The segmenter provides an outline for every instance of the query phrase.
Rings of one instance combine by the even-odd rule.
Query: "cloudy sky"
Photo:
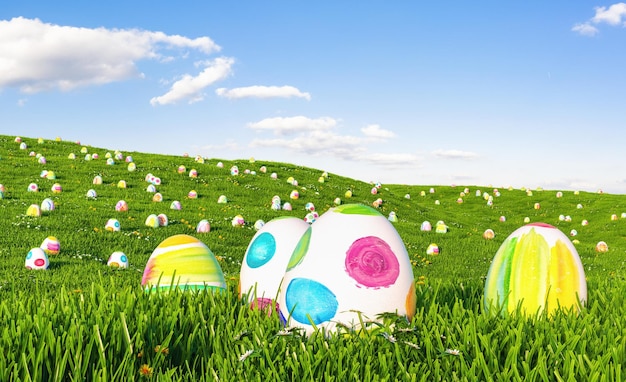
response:
[[[0,7],[0,134],[62,139],[105,148],[211,158],[273,160],[308,166],[367,181],[424,185],[487,185],[626,193],[626,3],[585,1],[465,2],[440,3],[420,1],[368,2],[341,2],[247,1],[235,2],[139,0],[135,1],[80,2],[42,1],[10,2]]]

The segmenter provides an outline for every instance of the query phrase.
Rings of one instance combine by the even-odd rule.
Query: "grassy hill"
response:
[[[52,138],[22,138],[23,150],[13,136],[0,136],[0,183],[6,188],[0,203],[0,322],[5,323],[0,346],[10,350],[0,357],[0,380],[138,378],[201,380],[309,379],[314,380],[432,380],[524,378],[551,380],[569,376],[577,380],[595,375],[621,379],[626,351],[626,325],[624,312],[626,232],[626,196],[571,191],[510,189],[505,185],[382,185],[375,196],[371,192],[374,185],[329,173],[320,183],[324,171],[286,163],[208,158],[169,156],[136,152],[119,153],[124,158],[131,156],[137,168],[130,172],[123,159],[107,165],[106,153],[116,156],[115,148],[91,147]],[[370,205],[379,198],[383,201],[378,210],[385,216],[394,211],[399,219],[394,223],[412,260],[418,288],[418,314],[412,323],[402,322],[362,336],[325,339],[321,337],[279,336],[280,322],[249,310],[235,295],[242,260],[258,219],[267,222],[279,216],[306,216],[305,204],[312,201],[320,215],[333,205],[335,200]],[[529,217],[530,221],[549,223],[567,234],[576,229],[577,249],[584,266],[590,290],[589,305],[582,316],[563,315],[551,320],[527,320],[521,317],[490,318],[481,312],[482,287],[491,261],[503,240]],[[206,244],[218,258],[229,286],[229,293],[217,296],[206,293],[150,299],[141,291],[142,270],[156,245],[178,232],[195,236]],[[32,271],[24,268],[25,255],[50,235],[60,239],[61,254],[50,256],[49,271]],[[130,269],[116,270],[105,265],[109,254],[121,250],[129,256]],[[40,204],[45,197],[53,200],[57,208],[37,218],[25,215],[30,204]],[[450,228],[446,234],[419,230],[425,219],[434,224],[441,219]],[[169,225],[153,229],[144,224],[149,214],[167,214]],[[162,180],[156,188],[164,200],[155,203],[145,178],[150,173]],[[270,209],[274,194],[293,205],[292,211]],[[119,219],[121,232],[109,232],[104,228],[108,218]],[[210,233],[196,233],[196,224],[204,218],[212,224]],[[230,225],[234,216],[242,215],[247,223],[240,229]],[[426,255],[426,249],[431,242],[439,245],[440,255]],[[604,254],[594,251],[597,242],[606,241],[610,250]],[[128,212],[116,212],[115,204],[124,199],[129,207]],[[494,240],[485,240],[481,235],[488,227],[496,232]],[[42,178],[43,171],[53,171],[57,179]],[[183,204],[181,210],[169,209],[175,199]],[[27,192],[30,183],[38,184],[40,192]],[[482,196],[485,192],[494,197],[491,207]],[[96,199],[85,196],[90,188],[97,192]],[[216,203],[220,194],[228,198],[227,204]],[[56,182],[63,188],[59,194],[51,190]],[[299,200],[289,199],[293,190],[299,191]],[[190,190],[197,191],[198,199],[187,198]],[[239,175],[231,175],[230,167],[238,166]],[[99,186],[92,183],[97,175],[104,181]],[[188,176],[191,169],[198,170],[197,178]],[[298,182],[297,187],[287,182],[291,176]],[[166,353],[153,350],[157,346],[169,349]],[[460,357],[445,351],[460,349]],[[250,359],[238,360],[251,349]],[[98,159],[86,160],[85,155],[99,155]],[[120,180],[126,181],[126,188],[117,187]],[[559,216],[571,216],[571,221],[561,220]]]

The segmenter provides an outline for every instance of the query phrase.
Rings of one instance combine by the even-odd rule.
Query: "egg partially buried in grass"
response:
[[[240,297],[246,296],[250,303],[257,302],[253,306],[264,309],[272,304],[277,298],[279,288],[289,260],[301,237],[309,228],[309,224],[296,217],[287,216],[274,219],[264,224],[257,232],[251,240],[245,253],[240,272],[239,291]]]
[[[25,267],[28,269],[39,270],[43,270],[47,269],[49,265],[49,261],[48,257],[42,248],[32,248],[28,253],[25,259]]]
[[[150,256],[143,273],[142,284],[146,291],[153,290],[167,290],[173,288],[178,288],[184,290],[225,289],[226,285],[223,272],[215,256],[203,242],[189,235],[179,234],[167,238],[158,245]]]
[[[111,254],[107,262],[107,265],[113,268],[128,268],[129,264],[128,258],[125,254],[125,253],[120,251],[116,251]]]
[[[55,237],[54,236],[50,236],[45,239],[44,240],[40,246],[40,248],[42,248],[46,254],[51,255],[55,255],[59,254],[60,250],[60,244],[59,240]]]
[[[587,301],[587,289],[584,271],[580,258],[574,246],[567,236],[555,227],[544,223],[531,223],[519,228],[508,236],[498,250],[489,269],[485,285],[484,300],[486,310],[497,307],[509,312],[514,312],[519,304],[524,314],[531,315],[545,311],[550,315],[560,307],[567,309],[572,308],[577,311]]]
[[[380,315],[387,312],[405,316],[410,320],[416,312],[416,298],[413,271],[407,251],[398,233],[386,217],[371,207],[358,204],[347,204],[330,209],[318,218],[316,222],[307,229],[296,246],[288,263],[278,301],[281,318],[290,326],[302,327],[308,335],[318,327],[333,333],[339,328],[358,329],[361,322],[380,321]]]

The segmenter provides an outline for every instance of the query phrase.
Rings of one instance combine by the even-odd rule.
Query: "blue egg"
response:
[[[294,278],[288,285],[285,298],[286,298],[287,311],[291,312],[291,317],[300,323],[310,325],[312,321],[316,325],[330,320],[336,315],[338,307],[338,302],[334,293],[324,285],[314,280],[303,278]]]
[[[272,259],[276,252],[276,241],[273,235],[268,232],[263,232],[258,235],[250,245],[246,258],[247,265],[251,268],[257,268],[262,266]]]

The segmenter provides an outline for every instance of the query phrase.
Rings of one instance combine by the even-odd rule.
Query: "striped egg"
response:
[[[587,301],[587,290],[584,269],[575,247],[566,235],[553,226],[543,223],[531,223],[519,228],[508,236],[498,250],[489,269],[485,285],[484,296],[485,309],[501,308],[505,311],[514,312],[519,304],[523,313],[531,315],[545,311],[550,315],[560,307],[577,309]]]
[[[191,236],[183,234],[179,234],[170,237],[161,242],[152,253],[145,267],[142,280],[142,285],[146,291],[160,289],[165,290],[177,287],[184,290],[225,289],[226,285],[222,270],[216,258],[209,248],[201,241]]]
[[[54,236],[50,236],[45,239],[44,240],[40,246],[40,248],[44,250],[44,252],[48,255],[55,255],[59,254],[60,250],[60,244],[59,240],[55,237]]]
[[[358,204],[346,204],[330,209],[318,218],[316,222],[308,227],[295,247],[288,262],[278,299],[279,314],[287,325],[302,328],[309,335],[318,327],[332,333],[343,328],[358,329],[363,321],[371,322],[381,320],[381,314],[389,312],[412,319],[416,309],[416,297],[412,265],[401,237],[386,217],[373,208]]]
[[[261,226],[250,242],[245,253],[240,272],[239,291],[240,296],[247,295],[250,302],[256,302],[256,306],[262,309],[271,305],[276,299],[287,264],[298,242],[304,233],[310,226],[302,220],[296,217],[286,216],[273,219]]]

